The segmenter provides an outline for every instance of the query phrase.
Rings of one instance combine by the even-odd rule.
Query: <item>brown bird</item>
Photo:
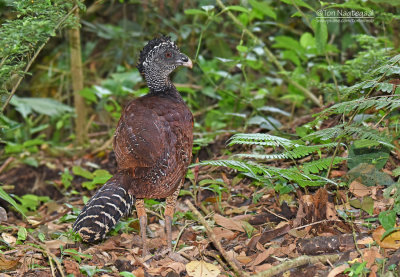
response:
[[[143,243],[143,255],[148,254],[146,235],[147,217],[144,204],[144,198],[166,198],[165,219],[167,246],[171,252],[172,248],[171,226],[175,207],[180,188],[183,183],[188,166],[191,162],[193,138],[193,117],[191,112],[174,85],[169,78],[170,73],[179,66],[192,67],[192,62],[186,55],[182,54],[174,42],[168,37],[163,36],[148,42],[140,54],[138,65],[138,70],[145,78],[150,90],[148,94],[132,101],[124,108],[115,132],[113,145],[118,165],[118,171],[90,200],[84,207],[73,226],[74,231],[80,234],[84,241],[91,242],[104,239],[109,230],[115,225],[122,216],[129,215],[134,203],[138,215]]]

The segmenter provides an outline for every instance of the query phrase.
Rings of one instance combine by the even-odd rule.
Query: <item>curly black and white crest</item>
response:
[[[172,48],[178,50],[179,50],[177,46],[171,39],[169,36],[162,36],[149,41],[147,44],[140,53],[139,61],[137,67],[140,73],[144,75],[144,70],[145,66],[149,64],[149,63],[152,59],[155,53],[161,49],[159,48],[168,47]]]

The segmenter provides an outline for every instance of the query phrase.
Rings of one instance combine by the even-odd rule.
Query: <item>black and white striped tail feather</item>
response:
[[[135,197],[129,194],[121,185],[121,183],[125,178],[118,173],[108,181],[89,201],[82,210],[75,222],[73,226],[73,230],[81,235],[82,239],[87,242],[92,242],[104,239],[106,235],[119,220],[122,217],[130,214],[132,210],[135,201]]]

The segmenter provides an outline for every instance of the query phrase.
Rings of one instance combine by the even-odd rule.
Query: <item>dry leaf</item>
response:
[[[246,265],[247,264],[251,262],[252,260],[252,258],[247,256],[237,256],[236,259],[238,261],[241,263]]]
[[[7,260],[5,257],[1,255],[0,258],[0,271],[6,270],[10,270],[14,268],[18,263],[18,261],[12,260]]]
[[[372,193],[371,188],[368,187],[362,184],[356,180],[352,181],[354,182],[351,182],[349,189],[351,193],[352,193],[357,197],[362,197],[373,194]]]
[[[45,241],[45,244],[47,248],[52,249],[60,249],[60,246],[64,246],[63,247],[67,244],[67,242],[60,240],[48,240],[50,241]]]
[[[67,274],[72,274],[74,276],[82,276],[79,269],[79,264],[75,261],[64,259],[63,263],[64,263],[65,270]]]
[[[381,242],[382,235],[383,235],[385,231],[383,227],[381,226],[380,225],[373,233],[373,237],[376,242],[383,248],[394,249],[399,249],[400,247],[400,242],[399,244],[400,238],[400,231],[396,231],[387,236]]]
[[[4,233],[6,232],[2,233],[2,237],[5,242],[11,245],[14,245],[16,242],[16,238],[12,235],[8,233]]]
[[[366,267],[369,268],[374,264],[375,260],[375,259],[379,258],[383,258],[376,247],[372,247],[374,248],[364,250],[363,256],[363,260],[366,261],[367,261],[367,263]]]
[[[327,277],[334,277],[338,275],[339,274],[343,273],[345,269],[349,268],[349,265],[347,264],[343,264],[339,266],[334,268],[334,269],[330,271]]]
[[[274,254],[276,248],[270,247],[265,251],[261,253],[255,258],[253,264],[252,262],[252,266],[257,266],[263,262],[269,257]]]
[[[214,265],[203,261],[193,261],[187,264],[186,265],[186,270],[189,276],[198,277],[216,277],[219,275],[220,271],[217,266]]]
[[[327,202],[326,205],[326,218],[329,220],[339,220],[335,207],[336,206],[332,203],[331,202]]]
[[[169,264],[168,263],[167,267],[172,269],[173,270],[178,274],[181,274],[185,269],[185,265],[183,263],[179,262],[173,262]]]
[[[236,234],[232,231],[221,227],[216,227],[212,229],[217,239],[220,240],[223,238],[228,239],[226,240],[231,240],[235,238]]]
[[[227,229],[232,230],[243,232],[245,232],[243,225],[241,221],[235,221],[231,219],[227,218],[224,217],[218,214],[215,214],[214,217],[215,222],[219,225]]]

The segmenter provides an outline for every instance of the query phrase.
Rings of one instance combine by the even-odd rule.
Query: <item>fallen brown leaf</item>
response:
[[[381,239],[385,231],[383,227],[381,226],[376,229],[375,230],[372,235],[374,239],[382,248],[395,249],[399,249],[400,247],[400,231],[396,231],[387,236],[382,240]]]
[[[203,261],[192,261],[186,265],[186,270],[189,276],[198,277],[216,277],[219,275],[220,271],[217,266],[214,265]]]
[[[359,182],[360,181],[355,180],[350,184],[349,189],[349,191],[357,197],[362,197],[373,194],[371,188],[364,185]]]
[[[227,229],[232,230],[243,232],[245,232],[243,225],[241,221],[235,221],[231,219],[227,218],[224,217],[218,214],[215,214],[214,217],[215,223]]]
[[[10,270],[17,266],[18,262],[19,261],[13,260],[9,260],[5,257],[2,255],[0,255],[0,269],[1,271],[6,270]]]

